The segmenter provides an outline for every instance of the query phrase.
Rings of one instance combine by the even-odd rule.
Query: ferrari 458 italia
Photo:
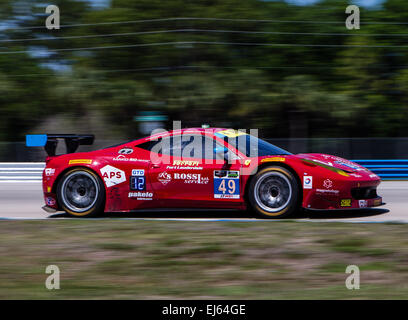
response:
[[[231,129],[213,128],[190,128],[159,133],[148,137],[95,151],[74,153],[80,144],[93,144],[93,135],[27,135],[27,146],[44,146],[48,154],[43,174],[44,208],[47,212],[64,211],[75,217],[90,217],[105,212],[136,212],[160,208],[204,208],[250,210],[264,218],[276,218],[287,217],[301,208],[326,210],[374,207],[382,204],[382,198],[377,195],[377,187],[380,183],[380,177],[360,165],[336,156],[315,153],[307,154],[292,154],[255,136]],[[68,154],[55,155],[58,139],[65,139]]]

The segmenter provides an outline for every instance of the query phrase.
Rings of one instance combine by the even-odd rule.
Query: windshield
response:
[[[291,155],[291,153],[287,151],[265,141],[256,137],[251,135],[244,134],[236,137],[230,138],[225,137],[228,143],[232,145],[248,157],[252,157],[274,155]]]

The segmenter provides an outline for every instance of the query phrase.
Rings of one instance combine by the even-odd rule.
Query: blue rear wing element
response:
[[[66,148],[66,153],[74,153],[80,145],[92,145],[94,141],[94,135],[90,135],[60,134],[43,134],[39,135],[26,135],[26,147],[44,147],[46,151],[49,156],[56,156],[56,149],[58,144],[58,140],[61,139],[65,140]]]
[[[45,146],[47,142],[47,135],[41,134],[43,135],[26,135],[26,146],[29,147],[45,147]]]

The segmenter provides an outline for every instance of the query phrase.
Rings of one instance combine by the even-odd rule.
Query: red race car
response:
[[[142,209],[167,208],[206,208],[252,210],[264,218],[279,218],[288,216],[300,208],[329,210],[374,207],[382,204],[382,198],[378,196],[376,190],[381,178],[362,166],[339,157],[323,154],[292,154],[255,136],[231,129],[211,128],[190,128],[159,133],[145,138],[91,152],[74,153],[80,144],[93,144],[93,135],[27,135],[27,146],[44,146],[48,154],[43,174],[44,208],[48,213],[62,210],[76,217],[89,217],[104,212],[136,212]],[[65,139],[68,154],[55,155],[58,139]]]

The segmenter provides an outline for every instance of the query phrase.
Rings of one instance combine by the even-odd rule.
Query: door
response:
[[[161,147],[158,151],[159,161],[152,160],[149,170],[150,179],[155,195],[162,200],[162,207],[203,207],[224,208],[235,207],[242,202],[241,193],[241,166],[239,157],[233,153],[229,153],[230,164],[224,160],[226,148],[211,137],[198,134],[184,134],[163,138]]]

